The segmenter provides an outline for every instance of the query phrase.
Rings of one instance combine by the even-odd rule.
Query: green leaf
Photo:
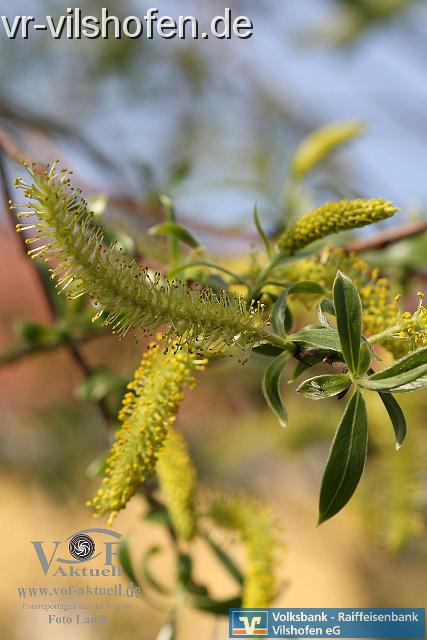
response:
[[[148,232],[151,235],[166,235],[182,242],[193,248],[200,246],[196,239],[192,235],[187,229],[178,223],[174,221],[168,221],[156,225],[150,228]]]
[[[291,329],[293,324],[293,315],[289,306],[287,306],[285,311],[284,326],[285,331],[286,335]]]
[[[273,332],[280,336],[284,337],[286,334],[285,325],[287,302],[288,289],[285,289],[279,296],[276,302],[273,307],[272,314],[271,323]]]
[[[126,575],[136,586],[140,586],[137,578],[134,571],[130,555],[129,548],[128,540],[126,538],[122,538],[120,547],[119,552],[119,560],[122,567]]]
[[[359,365],[358,369],[358,373],[361,374],[366,373],[370,368],[373,355],[372,352],[372,346],[366,341],[362,338],[363,343],[361,346]]]
[[[427,385],[427,377],[423,371],[423,367],[427,364],[427,347],[421,347],[421,348],[401,358],[388,367],[370,376],[368,389],[374,388],[371,386],[374,381],[388,380],[387,388],[381,386],[381,390],[387,390],[392,388],[396,392],[407,392],[422,388]],[[398,378],[405,374],[410,374],[406,377]],[[361,386],[367,386],[364,381]],[[380,390],[376,386],[374,390]]]
[[[207,535],[204,535],[204,537],[207,542],[215,555],[230,575],[241,585],[243,585],[244,577],[231,558],[218,544]]]
[[[252,352],[262,355],[270,357],[276,357],[282,354],[283,350],[273,345],[268,343],[262,344],[257,346],[252,349]]]
[[[399,404],[391,394],[383,392],[379,392],[379,395],[387,411],[392,423],[395,432],[396,442],[396,449],[399,449],[403,442],[406,436],[407,429],[405,417]]]
[[[303,361],[299,361],[296,365],[292,375],[288,382],[291,383],[295,382],[304,372],[312,367],[312,364]]]
[[[330,327],[325,327],[322,325],[311,325],[306,327],[296,334],[290,335],[288,340],[299,343],[307,347],[317,347],[334,351],[339,352],[341,351],[341,345],[337,329]]]
[[[204,261],[196,261],[175,267],[169,272],[169,278],[175,278],[187,270],[199,266],[210,268],[226,274],[232,277],[233,281],[238,282],[245,285],[249,287],[250,283],[246,278],[235,273],[226,268],[216,264]]]
[[[422,376],[408,384],[405,384],[394,388],[393,391],[394,393],[399,392],[399,393],[404,392],[411,392],[423,388],[427,385],[427,376]]]
[[[87,466],[86,470],[86,474],[88,478],[93,479],[104,476],[107,468],[107,460],[110,453],[109,450],[96,458]]]
[[[346,363],[350,371],[354,374],[358,373],[360,356],[360,349],[362,334],[362,306],[360,297],[356,288],[350,279],[338,270],[333,287],[333,297],[337,320],[337,326],[341,344],[341,349]]]
[[[254,217],[254,222],[259,235],[262,240],[268,257],[271,257],[271,247],[269,239],[262,226],[259,217],[257,207],[255,204],[253,215]]]
[[[207,612],[212,614],[228,616],[229,609],[234,608],[240,608],[242,605],[242,598],[239,596],[221,601],[215,600],[209,596],[196,596],[191,599],[191,604],[193,608]]]
[[[425,382],[427,374],[427,364],[417,367],[397,375],[392,376],[381,379],[377,379],[375,374],[368,378],[355,378],[355,382],[360,386],[375,391],[388,391],[393,390],[394,392],[405,391],[412,391],[425,386]]]
[[[77,399],[83,402],[95,402],[105,397],[111,392],[119,388],[124,382],[115,374],[106,368],[100,367],[92,372],[88,377],[77,385],[75,393]]]
[[[192,576],[193,570],[193,562],[191,556],[186,553],[180,553],[177,559],[177,575],[179,584],[190,594],[197,596],[208,597],[209,595],[208,589],[203,585],[199,584],[194,581]]]
[[[283,369],[290,356],[289,352],[284,352],[271,363],[267,368],[264,375],[262,386],[263,393],[268,404],[277,417],[282,427],[286,427],[288,418],[286,410],[282,401],[280,390],[280,380]]]
[[[368,438],[366,409],[364,400],[360,391],[356,390],[349,402],[339,425],[332,445],[322,482],[319,507],[319,525],[336,514],[347,504],[356,489],[362,474],[366,462]]]
[[[414,351],[398,360],[388,367],[372,375],[370,379],[379,380],[396,376],[427,364],[427,346]]]
[[[145,582],[154,590],[159,593],[165,595],[169,595],[170,591],[165,587],[156,579],[151,571],[149,563],[152,558],[157,555],[161,552],[161,547],[154,545],[150,547],[144,554],[142,562],[142,570]]]
[[[327,313],[329,315],[335,316],[335,309],[332,301],[326,298],[323,298],[320,303],[318,307],[317,312],[318,319],[321,324],[326,327],[334,327],[327,317]]]
[[[26,344],[35,349],[39,348],[41,349],[58,344],[66,338],[63,326],[46,326],[31,322],[21,321],[16,323],[14,327],[16,334],[24,340]]]
[[[286,288],[279,296],[273,308],[272,315],[272,328],[275,333],[280,336],[285,336],[287,301],[288,296],[293,293],[308,294],[322,294],[326,291],[323,286],[316,282],[307,280],[298,282]]]
[[[305,381],[297,388],[297,392],[302,394],[307,398],[314,400],[319,400],[335,396],[348,389],[352,382],[347,374],[333,374],[331,375],[322,375],[311,378]]]

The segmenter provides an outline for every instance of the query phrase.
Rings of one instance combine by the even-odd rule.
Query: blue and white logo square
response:
[[[268,634],[268,610],[253,610],[241,609],[239,610],[234,610],[230,612],[230,638],[247,637],[266,637]]]

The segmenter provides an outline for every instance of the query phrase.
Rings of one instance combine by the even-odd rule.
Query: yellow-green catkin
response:
[[[365,516],[364,520],[371,536],[381,548],[392,553],[399,551],[410,540],[425,534],[426,524],[424,514],[427,502],[427,495],[424,482],[427,459],[427,445],[421,426],[423,417],[409,394],[405,394],[406,405],[405,410],[410,412],[413,417],[412,428],[402,446],[396,451],[393,440],[392,426],[384,425],[385,409],[376,397],[369,398],[369,414],[375,428],[371,429],[370,436],[373,443],[373,451],[377,453],[371,457],[362,489],[361,504]],[[419,414],[417,420],[413,413]]]
[[[163,497],[169,513],[175,533],[180,540],[191,541],[196,533],[196,522],[194,501],[196,482],[196,471],[193,465],[184,437],[174,429],[170,429],[163,449],[158,458],[156,469]]]
[[[398,311],[395,323],[396,327],[396,332],[392,339],[391,343],[397,355],[403,355],[408,352],[427,345],[427,310],[423,303],[424,295],[422,292],[418,292],[419,303],[416,309],[412,314],[410,311]],[[394,299],[399,302],[399,295]]]
[[[397,358],[427,344],[427,310],[423,303],[424,296],[422,292],[418,292],[419,304],[414,312],[399,309],[400,296],[393,293],[389,279],[380,275],[379,270],[369,265],[352,252],[347,252],[342,248],[334,248],[328,247],[318,254],[305,258],[297,263],[284,266],[274,272],[274,277],[287,282],[295,282],[301,280],[314,280],[331,290],[338,268],[350,277],[358,290],[361,298],[363,310],[363,331],[365,336],[371,336],[390,330],[389,338],[381,341],[383,346]],[[305,304],[318,301],[319,296],[305,296],[300,299]]]
[[[311,243],[315,241],[343,231],[362,227],[379,221],[392,216],[397,210],[390,202],[380,199],[367,200],[363,199],[354,199],[327,203],[316,209],[304,215],[287,227],[278,240],[277,245],[283,255],[291,256]]]
[[[364,332],[367,336],[372,335],[396,324],[398,309],[397,301],[393,296],[388,278],[380,276],[378,268],[373,268],[361,259],[353,252],[347,252],[341,247],[328,247],[319,253],[304,259],[293,265],[284,266],[276,275],[286,281],[293,282],[300,280],[313,280],[321,284],[327,289],[331,290],[338,270],[342,271],[351,278],[361,297],[363,309]],[[319,296],[302,296],[301,301],[305,303],[319,300]]]
[[[210,515],[218,526],[236,532],[240,537],[245,547],[247,558],[243,589],[243,607],[268,607],[277,596],[279,589],[277,556],[282,544],[279,538],[279,531],[270,511],[267,507],[252,499],[239,495],[228,495],[218,497],[211,503]]]
[[[16,179],[16,187],[24,192],[26,202],[22,204],[11,204],[11,208],[18,209],[17,217],[25,221],[17,224],[17,231],[32,234],[24,240],[28,246],[35,246],[27,252],[32,257],[54,263],[49,271],[57,287],[71,299],[89,296],[97,308],[94,320],[100,320],[121,338],[133,329],[140,336],[151,335],[162,326],[164,330],[164,340],[169,346],[174,342],[177,348],[186,347],[202,356],[218,357],[241,352],[242,359],[246,359],[252,347],[265,338],[266,322],[263,318],[263,307],[257,300],[248,304],[243,296],[237,297],[225,289],[218,292],[209,287],[201,289],[176,280],[170,281],[160,273],[153,273],[119,248],[116,242],[108,244],[101,227],[97,223],[78,189],[72,185],[69,171],[61,169],[55,164],[43,170],[36,166],[27,166],[30,177],[29,183],[20,178]]]
[[[364,126],[362,122],[358,121],[351,121],[349,122],[341,122],[322,127],[316,130],[310,135],[304,139],[297,149],[294,155],[291,166],[291,172],[294,177],[299,179],[305,176],[339,147],[350,141],[362,133]]]
[[[119,415],[121,426],[116,435],[107,463],[102,486],[88,506],[92,506],[96,515],[108,514],[110,523],[120,510],[124,508],[129,500],[144,482],[146,478],[154,473],[159,454],[163,447],[170,428],[174,423],[179,406],[184,396],[184,387],[194,387],[195,383],[193,372],[204,366],[204,361],[197,360],[185,349],[176,351],[172,349],[165,352],[159,343],[153,342],[144,354],[132,381],[128,386]]]

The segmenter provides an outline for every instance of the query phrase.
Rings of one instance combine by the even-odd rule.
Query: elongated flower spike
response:
[[[210,506],[209,515],[219,527],[233,531],[239,535],[246,549],[246,569],[244,573],[243,598],[242,607],[268,607],[277,596],[279,589],[279,580],[277,574],[277,557],[282,545],[279,536],[279,530],[268,508],[254,500],[242,495],[221,495],[214,498]]]
[[[119,417],[121,426],[117,433],[107,462],[103,485],[88,506],[92,506],[96,515],[108,514],[110,524],[119,511],[125,507],[127,503],[149,476],[154,474],[158,457],[163,448],[170,429],[174,422],[181,402],[184,396],[184,387],[195,387],[194,371],[204,368],[206,361],[197,360],[185,348],[175,353],[173,349],[165,352],[159,343],[153,342],[145,353],[132,381],[128,386],[129,391],[125,394]]]
[[[158,327],[169,326],[165,334],[166,343],[187,347],[197,353],[221,357],[237,347],[247,353],[253,345],[261,340],[265,330],[261,306],[258,302],[248,306],[243,298],[235,297],[224,290],[217,294],[211,289],[190,289],[179,281],[169,281],[159,274],[152,274],[118,249],[116,243],[105,245],[102,230],[96,226],[79,189],[74,188],[70,182],[70,171],[57,170],[55,163],[51,168],[41,172],[27,166],[33,181],[30,185],[18,177],[17,184],[28,199],[27,211],[20,211],[17,216],[26,218],[27,222],[17,225],[17,231],[33,231],[33,236],[25,241],[36,246],[28,252],[32,258],[42,257],[46,261],[53,261],[57,264],[51,271],[59,289],[72,299],[87,294],[100,309],[94,319],[102,318],[105,325],[110,325],[114,333],[124,336],[132,327],[145,335],[151,335]]]
[[[178,538],[184,541],[192,540],[196,531],[196,521],[194,503],[194,499],[196,484],[196,471],[192,463],[186,443],[182,434],[170,428],[164,447],[159,456],[156,469],[163,497],[171,519],[174,530]]]
[[[390,217],[398,210],[390,202],[379,199],[368,200],[356,199],[328,203],[304,215],[284,230],[277,243],[279,249],[285,256],[291,256],[311,243],[315,241],[340,232],[365,226]]]
[[[294,155],[291,167],[291,171],[294,177],[301,178],[306,175],[336,149],[361,134],[364,128],[363,122],[340,122],[317,129],[313,133],[303,140],[297,149]]]

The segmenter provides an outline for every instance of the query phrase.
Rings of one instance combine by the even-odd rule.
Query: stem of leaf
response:
[[[249,290],[248,295],[248,299],[251,300],[256,299],[258,296],[269,275],[274,268],[282,259],[283,259],[284,255],[280,252],[273,256],[269,263],[261,272],[257,278],[253,286]]]
[[[393,338],[401,331],[401,325],[395,325],[379,333],[373,335],[367,338],[368,342],[371,344],[375,344],[380,343]]]

